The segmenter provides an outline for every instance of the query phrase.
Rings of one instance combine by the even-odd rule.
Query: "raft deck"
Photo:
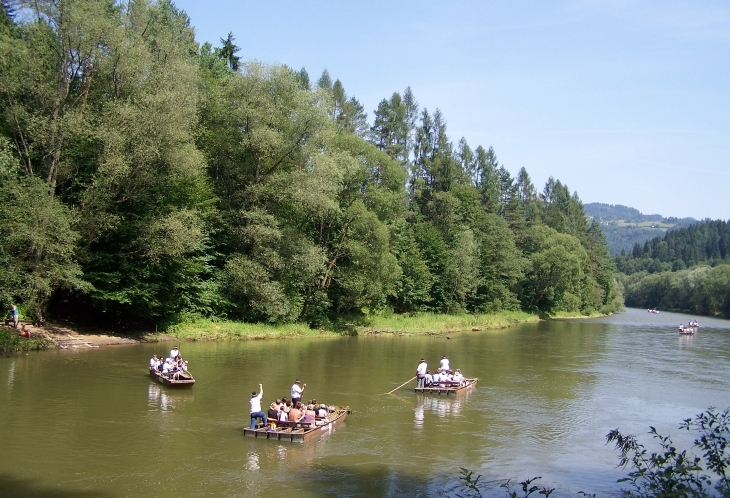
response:
[[[244,428],[244,435],[284,441],[297,442],[304,442],[319,438],[326,433],[332,430],[334,426],[344,421],[348,414],[351,412],[349,408],[343,407],[336,407],[334,412],[328,414],[329,421],[323,425],[316,425],[312,426],[294,422],[276,422],[276,428],[273,429],[259,424],[256,429]]]
[[[152,378],[165,385],[176,387],[192,387],[193,384],[194,386],[195,380],[188,371],[180,372],[178,380],[171,377],[166,376],[159,372],[155,370],[150,369],[149,371]]]
[[[434,394],[445,394],[447,395],[460,393],[472,388],[477,384],[479,378],[469,378],[464,380],[462,384],[453,383],[441,383],[440,385],[421,388],[417,387],[413,390],[417,393]]]

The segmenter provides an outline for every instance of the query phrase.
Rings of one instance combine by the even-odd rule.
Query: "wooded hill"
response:
[[[699,222],[688,227],[672,231],[661,237],[657,237],[641,245],[637,243],[631,252],[623,252],[615,257],[618,270],[627,276],[622,278],[625,288],[626,306],[682,311],[706,315],[720,315],[730,317],[730,225],[723,220]]]
[[[584,206],[588,218],[598,220],[612,255],[619,254],[622,250],[629,251],[637,244],[643,244],[650,239],[663,236],[667,231],[688,226],[698,220],[688,218],[663,217],[657,214],[645,215],[636,209],[620,205],[613,205],[601,203],[589,203]]]
[[[524,167],[514,178],[491,149],[450,140],[442,112],[422,109],[410,89],[381,100],[370,122],[361,104],[325,71],[315,83],[303,69],[241,61],[232,33],[216,48],[196,43],[188,17],[170,2],[89,0],[77,1],[4,2],[0,30],[0,291],[0,300],[19,302],[27,315],[82,309],[85,316],[167,323],[189,315],[267,322],[301,321],[316,325],[341,315],[355,316],[388,311],[484,312],[520,308],[544,313],[610,311],[622,304],[614,282],[614,264],[597,223],[588,225],[580,198],[552,177],[539,194]]]

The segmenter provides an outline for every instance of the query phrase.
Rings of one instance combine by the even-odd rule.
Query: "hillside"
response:
[[[583,206],[587,216],[598,221],[604,234],[611,254],[615,255],[620,253],[622,249],[630,252],[637,243],[642,245],[647,241],[657,237],[662,237],[667,231],[686,227],[698,221],[693,218],[679,218],[671,217],[665,218],[658,214],[645,215],[636,209],[626,206],[601,203],[588,203]]]

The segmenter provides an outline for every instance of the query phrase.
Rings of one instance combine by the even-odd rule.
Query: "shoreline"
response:
[[[32,339],[47,341],[47,348],[34,347],[28,349],[53,349],[54,345],[59,349],[94,348],[123,345],[133,345],[150,342],[247,340],[264,340],[298,338],[318,338],[352,336],[431,336],[435,337],[473,331],[499,330],[525,323],[536,323],[543,320],[538,315],[522,312],[499,312],[491,314],[466,314],[452,315],[425,313],[414,315],[395,315],[370,317],[361,323],[347,323],[328,328],[313,329],[305,324],[297,323],[280,325],[258,324],[200,319],[175,325],[165,332],[134,331],[129,333],[120,333],[64,322],[50,322],[41,327],[34,327],[31,322],[21,321],[20,325],[26,325],[30,330]],[[548,319],[590,318],[601,314],[587,315],[558,315]],[[10,326],[5,326],[3,330],[15,332]]]

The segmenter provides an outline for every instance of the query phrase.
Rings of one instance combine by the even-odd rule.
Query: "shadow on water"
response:
[[[54,486],[52,487],[40,484],[37,480],[30,479],[18,478],[6,473],[0,473],[0,496],[5,497],[46,498],[111,498],[113,495],[101,491],[85,490],[60,489]]]
[[[385,465],[349,466],[320,464],[298,474],[298,489],[309,496],[346,497],[394,497],[415,498],[437,496],[451,497],[472,496],[462,482],[458,470],[452,476],[435,470],[430,477],[399,471]],[[531,483],[539,488],[554,488],[554,496],[580,496],[579,491],[600,496],[620,496],[621,493],[616,483],[617,477],[614,472],[589,472],[573,471],[570,475],[557,473],[550,478],[537,479]],[[509,495],[507,491],[519,491],[521,481],[538,477],[538,473],[525,470],[525,475],[499,478],[487,471],[474,469],[474,478],[483,473],[478,483],[482,498],[501,498]],[[438,459],[434,458],[427,466],[438,465]],[[498,468],[492,471],[498,473]]]
[[[355,467],[339,465],[316,464],[308,471],[300,474],[302,478],[301,487],[319,496],[338,497],[371,497],[375,496],[384,497],[423,497],[439,495],[450,495],[443,488],[444,478],[431,480],[399,471],[385,465],[366,465]]]

